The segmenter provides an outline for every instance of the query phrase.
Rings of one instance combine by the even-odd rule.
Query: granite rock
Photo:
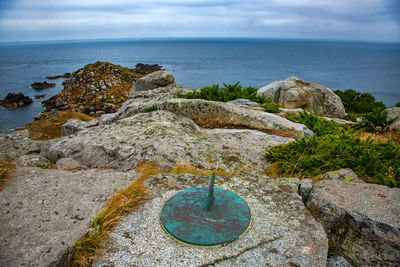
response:
[[[270,179],[265,177],[244,179],[216,177],[216,186],[235,193],[244,199],[250,208],[252,221],[249,230],[242,236],[233,242],[221,247],[206,248],[187,246],[176,241],[164,231],[160,222],[160,214],[164,203],[175,194],[182,190],[194,187],[207,186],[209,182],[209,177],[189,175],[160,174],[150,177],[144,185],[149,189],[148,200],[139,208],[125,217],[110,234],[104,244],[108,247],[95,257],[93,266],[168,266],[326,266],[328,244],[326,235],[321,225],[317,223],[303,204],[300,197],[297,193],[298,179]]]
[[[46,170],[39,168],[29,168],[17,168],[14,178],[9,180],[6,185],[0,193],[0,266],[58,266],[63,257],[68,254],[69,249],[86,231],[89,223],[105,205],[105,201],[113,195],[114,189],[119,190],[123,189],[139,176],[133,171],[125,173],[118,172],[111,170],[90,170],[73,173],[62,170]]]
[[[342,118],[346,115],[344,107],[339,97],[330,89],[319,84],[307,82],[296,77],[290,77],[285,80],[280,81],[276,81],[264,87],[260,88],[257,94],[266,96],[272,98],[277,103],[290,108],[302,108],[312,112],[320,116],[332,117],[337,118]]]
[[[138,91],[145,91],[150,90],[161,87],[168,86],[172,86],[176,85],[174,82],[174,78],[170,73],[165,70],[161,70],[159,71],[153,72],[137,80],[136,81],[133,85],[131,92],[131,94]]]
[[[387,114],[387,119],[390,120],[396,118],[398,118],[389,126],[391,129],[400,130],[400,107],[392,107],[387,109],[386,108]]]
[[[309,195],[312,189],[313,183],[311,179],[302,179],[299,184],[299,188],[298,190],[299,194],[302,198],[302,200],[305,204],[307,202]]]
[[[99,120],[83,121],[81,120],[71,119],[66,122],[66,123],[62,125],[61,130],[61,135],[63,136],[67,136],[91,127],[97,126],[99,124]]]
[[[311,210],[314,217],[323,225],[333,247],[337,251],[347,260],[352,264],[358,266],[396,266],[400,261],[400,188],[390,188],[385,186],[365,183],[351,183],[335,180],[326,180],[314,185],[306,206]]]
[[[348,182],[363,183],[364,181],[359,178],[358,179],[358,175],[348,168],[344,168],[346,169],[341,169],[333,171],[328,172],[322,175],[321,174],[320,180],[338,180],[346,182]]]

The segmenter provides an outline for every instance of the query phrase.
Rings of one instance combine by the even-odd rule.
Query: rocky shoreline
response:
[[[98,231],[91,224],[117,192],[140,180],[143,176],[142,163],[152,163],[158,171],[146,179],[143,184],[147,197],[137,208],[125,214],[102,241],[105,247],[89,257],[92,266],[161,266],[248,266],[253,265],[290,266],[396,266],[400,261],[400,189],[365,183],[350,170],[339,170],[321,175],[319,184],[308,179],[268,177],[265,172],[270,163],[265,160],[265,149],[290,142],[297,138],[310,138],[314,134],[307,126],[287,120],[283,115],[299,107],[345,123],[353,123],[343,120],[345,111],[340,99],[328,88],[293,77],[267,85],[258,91],[259,96],[269,96],[289,109],[282,109],[282,115],[265,112],[260,106],[244,100],[225,103],[198,99],[179,99],[176,95],[195,91],[177,85],[172,75],[157,65],[138,64],[134,70],[104,62],[95,62],[73,73],[64,83],[64,89],[56,96],[44,102],[47,110],[23,130],[0,136],[0,157],[12,159],[16,168],[13,178],[8,179],[0,195],[0,266],[68,266],[77,261],[76,244],[82,237]],[[162,228],[158,220],[164,202],[177,192],[192,187],[206,186],[209,177],[197,174],[201,171],[217,171],[217,186],[235,192],[248,203],[252,213],[252,227],[243,237],[223,247],[211,248],[188,247],[173,240]]]

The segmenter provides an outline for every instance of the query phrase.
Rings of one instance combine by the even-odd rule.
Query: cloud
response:
[[[0,5],[0,41],[51,39],[127,37],[220,36],[255,37],[313,38],[400,41],[400,21],[399,17],[400,5],[397,0],[271,0],[250,0],[246,1],[232,0],[150,0],[146,1],[128,0],[66,0],[62,1],[46,0],[37,1],[27,0],[4,0]]]

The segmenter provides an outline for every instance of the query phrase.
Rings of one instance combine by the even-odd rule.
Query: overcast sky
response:
[[[0,0],[0,41],[89,39],[96,38],[131,38],[154,37],[240,37],[330,39],[394,42],[400,42],[400,0],[168,0],[27,0]]]

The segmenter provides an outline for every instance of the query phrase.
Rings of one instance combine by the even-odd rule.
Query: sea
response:
[[[154,38],[152,39],[114,39],[34,42],[0,43],[0,98],[2,99],[10,92],[16,93],[21,92],[34,100],[33,104],[15,109],[6,109],[0,106],[0,133],[9,133],[19,126],[23,126],[32,121],[43,109],[41,102],[55,95],[63,88],[62,83],[64,79],[56,79],[57,87],[37,91],[29,86],[34,82],[43,82],[47,76],[61,75],[67,72],[72,72],[97,61],[105,61],[131,68],[134,68],[137,63],[158,64],[173,74],[177,83],[183,87],[200,88],[214,84],[231,83],[240,82],[242,86],[262,87],[274,81],[286,79],[292,75],[308,81],[319,83],[333,90],[339,89],[343,90],[351,88],[361,92],[367,92],[390,107],[400,100],[400,44],[309,40],[263,39],[225,38]],[[46,94],[45,98],[35,99],[34,94]]]

